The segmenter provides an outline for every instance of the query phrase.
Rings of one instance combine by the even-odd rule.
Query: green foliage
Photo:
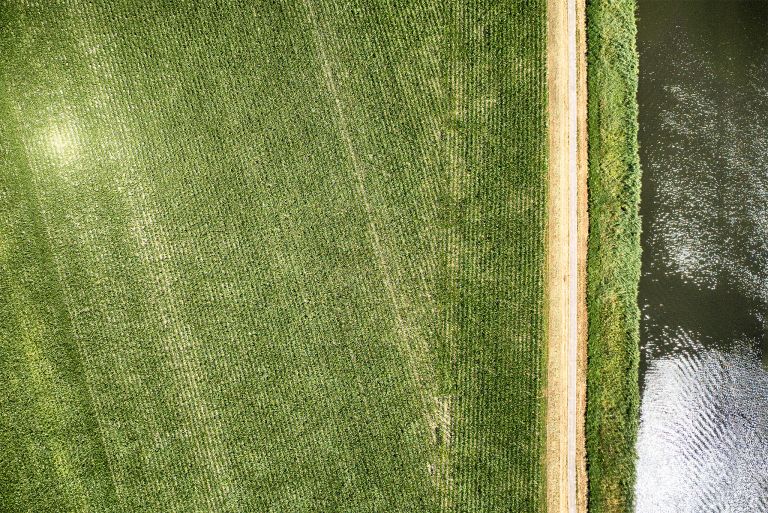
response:
[[[588,4],[588,60],[589,194],[590,228],[588,262],[588,300],[589,322],[587,432],[587,443],[590,511],[594,513],[629,512],[633,510],[635,463],[635,444],[638,420],[639,309],[636,301],[640,272],[640,228],[639,206],[640,174],[637,137],[637,100],[638,60],[636,48],[635,0],[590,0]]]
[[[0,12],[0,352],[0,511],[196,511],[321,512],[544,511],[544,353],[542,324],[546,169],[545,1],[494,2],[347,2],[306,0],[295,2],[234,2],[9,2]]]

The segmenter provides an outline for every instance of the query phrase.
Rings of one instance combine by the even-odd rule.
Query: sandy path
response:
[[[586,453],[586,434],[585,430],[586,410],[587,335],[586,268],[588,244],[588,190],[587,186],[588,170],[587,83],[586,37],[586,0],[576,0],[576,19],[577,111],[577,220],[578,226],[577,243],[578,247],[577,276],[578,296],[577,303],[577,345],[576,404],[576,509],[578,513],[586,513],[588,491]]]
[[[579,320],[584,318],[584,244],[586,234],[581,235],[586,217],[584,151],[579,152],[579,140],[585,141],[583,131],[579,133],[579,120],[584,128],[585,110],[578,104],[583,103],[585,88],[579,84],[584,75],[583,58],[576,57],[584,50],[582,29],[577,31],[578,24],[583,22],[583,0],[548,0],[547,51],[549,106],[549,180],[547,258],[547,329],[548,351],[547,406],[547,500],[549,513],[577,513],[577,504],[585,504],[584,483],[583,397],[584,353],[585,344],[580,342]]]

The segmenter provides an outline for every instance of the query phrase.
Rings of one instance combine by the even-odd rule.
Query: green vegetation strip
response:
[[[303,512],[544,511],[544,360],[542,319],[546,174],[545,1],[365,2],[299,1],[295,3],[73,2],[6,2],[0,11],[0,507],[2,511],[214,511]]]
[[[638,61],[636,46],[635,0],[590,0],[587,7],[588,40],[589,209],[590,223],[588,258],[588,311],[589,319],[587,433],[589,492],[590,513],[632,512],[635,465],[635,446],[638,418],[639,309],[637,303],[637,291],[640,273],[640,228],[639,207],[640,174],[637,137],[637,101]]]

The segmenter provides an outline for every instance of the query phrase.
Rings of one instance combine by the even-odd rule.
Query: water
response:
[[[640,100],[640,136],[643,171],[643,270],[640,287],[641,323],[641,410],[636,491],[637,513],[768,512],[768,1],[639,0]]]

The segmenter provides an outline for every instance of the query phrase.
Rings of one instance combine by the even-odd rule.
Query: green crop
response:
[[[546,179],[546,1],[461,1],[452,6],[438,1],[158,2],[6,1],[0,9],[0,511],[205,511],[304,512],[544,511],[544,386],[543,297]]]

